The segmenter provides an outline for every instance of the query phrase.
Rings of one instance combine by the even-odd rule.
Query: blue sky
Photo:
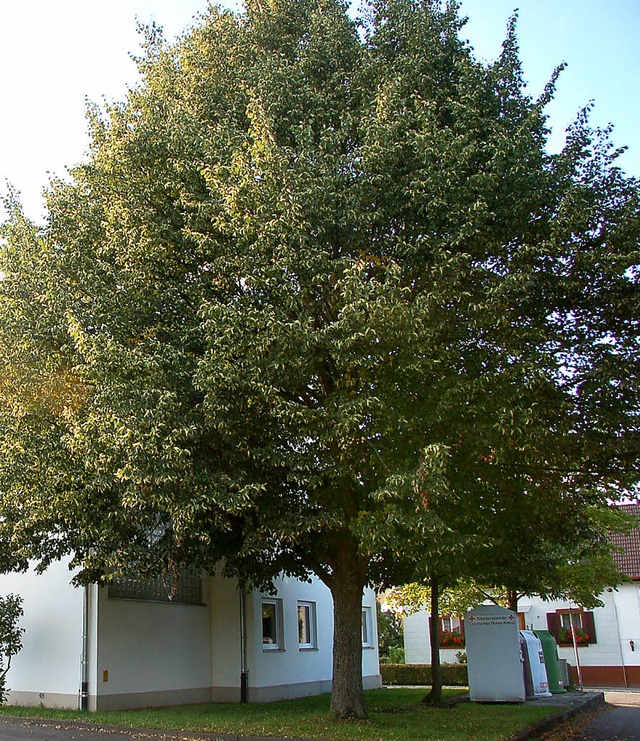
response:
[[[0,3],[0,91],[2,103],[0,117],[0,185],[8,181],[20,190],[27,213],[36,219],[42,215],[41,193],[51,174],[63,175],[66,168],[81,160],[86,150],[85,100],[122,99],[136,79],[136,69],[128,54],[138,49],[136,18],[145,23],[154,19],[170,39],[190,25],[194,16],[206,9],[205,0],[8,0]],[[594,99],[593,122],[598,125],[614,124],[614,143],[630,147],[619,162],[629,174],[640,176],[640,105],[637,72],[640,68],[640,0],[462,0],[462,12],[470,18],[462,34],[470,40],[480,59],[492,60],[499,52],[508,19],[519,6],[519,34],[524,73],[533,96],[540,94],[557,63],[569,63],[559,82],[556,100],[548,109],[553,130],[550,148],[560,148],[565,129],[581,107]]]

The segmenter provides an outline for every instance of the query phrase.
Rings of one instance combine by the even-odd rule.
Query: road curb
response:
[[[509,737],[506,741],[525,741],[528,739],[534,739],[579,715],[595,711],[605,705],[605,698],[603,692],[589,692],[586,696],[578,698],[574,703],[555,714],[547,717],[534,725],[516,734]]]

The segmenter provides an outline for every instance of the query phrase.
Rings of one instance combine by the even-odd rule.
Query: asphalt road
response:
[[[588,716],[578,717],[542,736],[545,741],[640,741],[640,708],[634,707],[619,707],[607,705],[601,710]]]
[[[237,736],[202,734],[177,734],[170,732],[155,732],[138,729],[129,731],[125,729],[111,727],[97,728],[88,724],[67,724],[53,721],[35,720],[25,720],[14,718],[0,717],[0,741],[182,741],[236,741]]]
[[[625,741],[640,741],[640,708],[634,707],[613,707],[612,709],[603,711],[592,718],[583,731],[581,739],[593,739],[594,741],[618,739]]]

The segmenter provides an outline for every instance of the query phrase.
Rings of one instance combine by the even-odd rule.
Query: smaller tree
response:
[[[11,659],[22,649],[22,636],[26,629],[17,624],[23,615],[22,598],[18,595],[10,594],[5,596],[0,596],[0,704],[5,704],[7,691],[6,684],[6,677],[11,665]]]
[[[403,620],[402,616],[387,605],[382,606],[378,601],[378,639],[380,663],[404,663],[403,624]]]
[[[461,579],[450,581],[444,581],[435,573],[431,573],[421,582],[413,582],[388,590],[386,597],[386,601],[391,610],[405,614],[411,614],[428,604],[431,620],[430,640],[432,681],[431,690],[423,699],[424,703],[437,706],[442,704],[443,681],[440,654],[440,617],[442,613],[462,617],[469,610],[481,603],[485,598],[483,590],[470,579]]]

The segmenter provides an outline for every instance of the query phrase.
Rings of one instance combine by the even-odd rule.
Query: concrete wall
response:
[[[23,574],[0,574],[0,594],[5,595],[12,593],[22,595],[24,614],[21,624],[25,629],[22,651],[14,657],[7,678],[7,686],[11,691],[8,701],[13,704],[34,705],[43,705],[47,707],[79,707],[79,699],[81,676],[82,644],[83,590],[71,586],[70,581],[73,575],[68,569],[68,561],[52,564],[44,575],[37,575],[32,569]]]

